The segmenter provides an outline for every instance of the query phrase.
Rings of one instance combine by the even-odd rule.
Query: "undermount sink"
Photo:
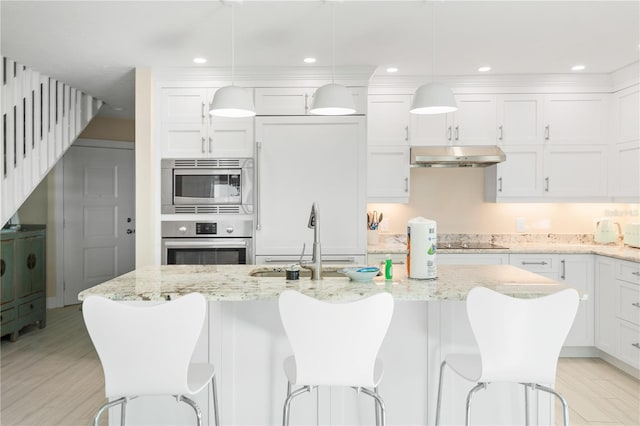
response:
[[[279,277],[285,278],[286,273],[285,269],[279,268],[274,268],[272,269],[257,269],[250,271],[248,275],[254,277],[266,278]],[[322,278],[333,278],[338,277],[347,278],[344,274],[338,272],[332,269],[333,270],[322,270]],[[299,273],[300,278],[311,278],[311,271],[306,269],[301,269]]]

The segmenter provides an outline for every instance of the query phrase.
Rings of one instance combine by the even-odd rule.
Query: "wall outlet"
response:
[[[526,219],[521,217],[520,218],[516,218],[516,231],[519,232],[525,232],[527,227],[526,224]]]

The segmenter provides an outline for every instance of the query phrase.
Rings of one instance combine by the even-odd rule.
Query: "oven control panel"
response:
[[[196,235],[213,235],[217,234],[217,223],[213,222],[205,223],[196,222],[195,224],[196,230]]]

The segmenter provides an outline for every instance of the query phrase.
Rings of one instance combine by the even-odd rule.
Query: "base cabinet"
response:
[[[596,318],[595,343],[597,348],[637,370],[640,370],[640,264],[638,263],[598,256],[596,263]]]
[[[0,301],[0,332],[2,336],[9,334],[11,341],[17,341],[19,330],[28,325],[36,323],[44,329],[46,322],[45,278],[46,274],[45,251],[45,234],[44,227],[38,227],[42,229],[0,233],[0,242],[1,246],[0,257]]]

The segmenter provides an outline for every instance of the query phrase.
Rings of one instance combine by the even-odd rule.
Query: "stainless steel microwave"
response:
[[[254,160],[250,158],[231,158],[227,159],[209,158],[201,159],[162,159],[161,164],[161,210],[162,214],[185,213],[244,214],[253,213],[253,198]]]

